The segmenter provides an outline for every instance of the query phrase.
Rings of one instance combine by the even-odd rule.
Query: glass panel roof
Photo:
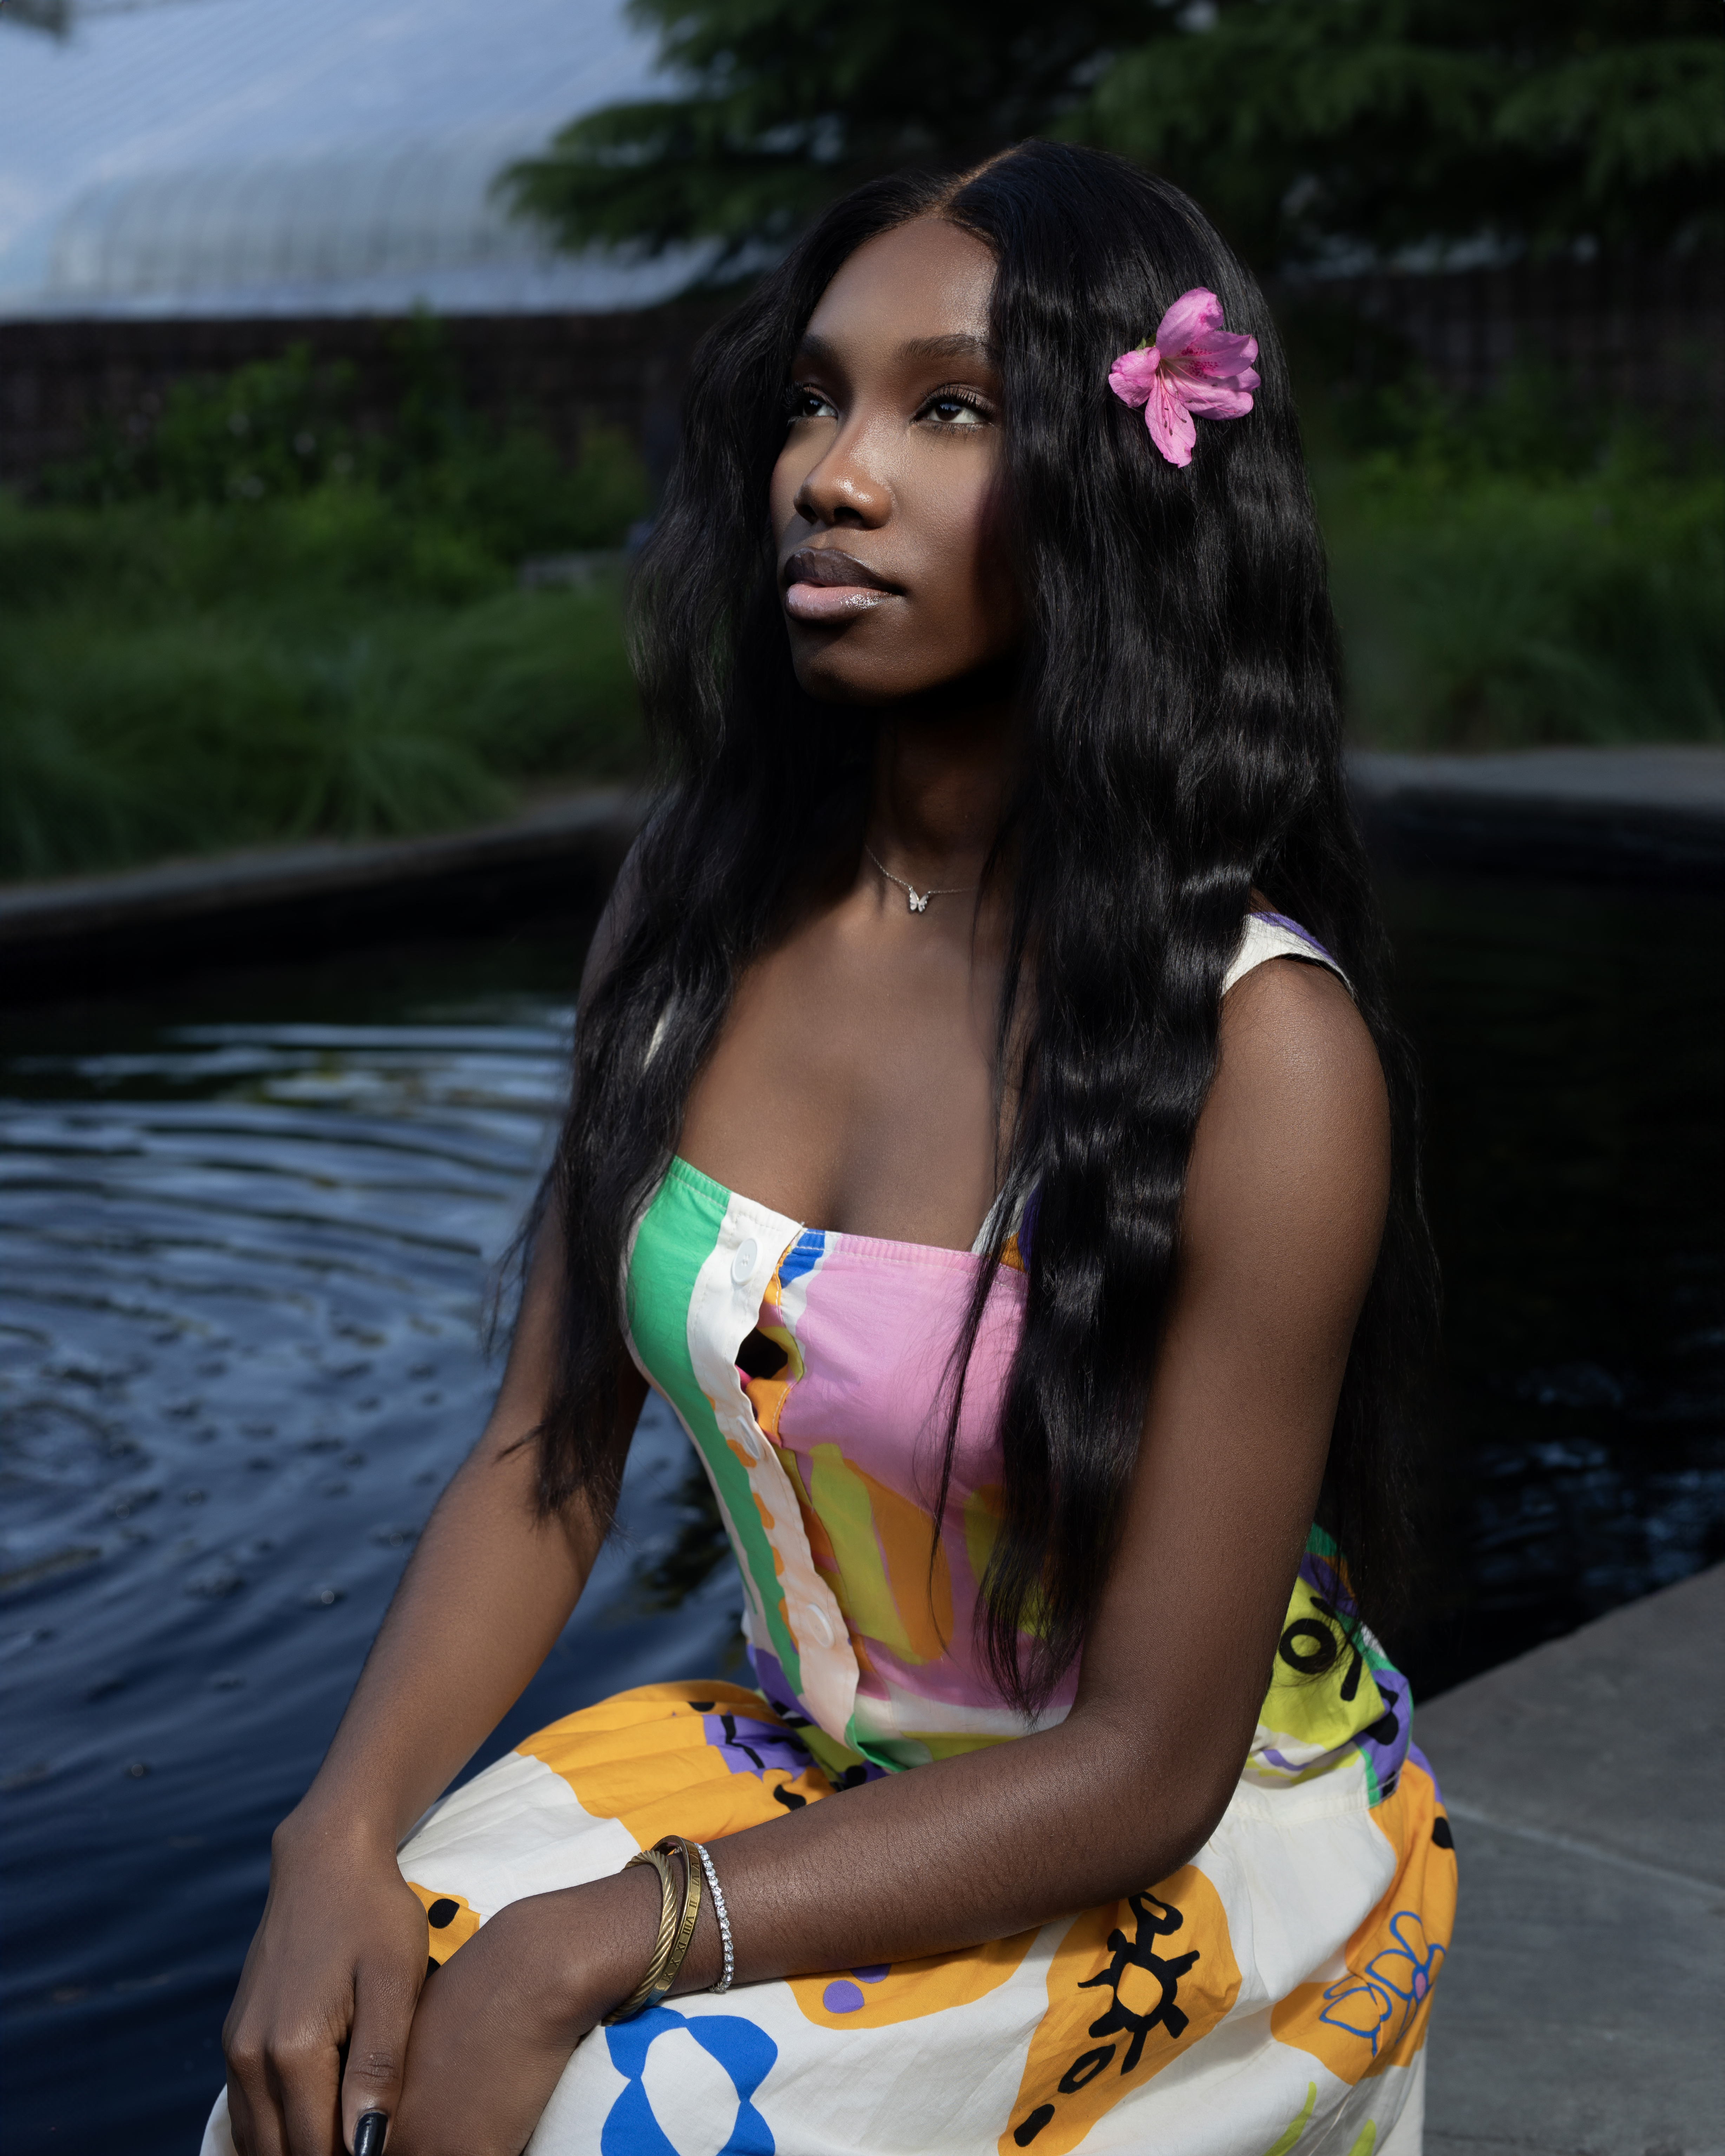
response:
[[[0,21],[0,316],[398,311],[420,301],[447,310],[611,308],[649,303],[685,282],[698,257],[649,264],[615,253],[558,257],[532,229],[507,218],[490,191],[498,170],[578,112],[650,88],[650,46],[624,23],[618,0],[155,0],[155,4],[86,9],[59,39]]]

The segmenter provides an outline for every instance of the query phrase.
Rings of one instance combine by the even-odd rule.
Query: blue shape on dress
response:
[[[751,2100],[778,2056],[778,2046],[756,2023],[735,2015],[685,2016],[662,2005],[604,2031],[611,2063],[629,2084],[615,2100],[601,2128],[601,2156],[679,2156],[655,2114],[643,2082],[648,2056],[654,2041],[675,2029],[684,2029],[729,2075],[738,2102],[736,2117],[717,2156],[775,2156],[776,2144],[770,2128]]]

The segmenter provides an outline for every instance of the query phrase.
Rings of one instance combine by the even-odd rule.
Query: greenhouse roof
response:
[[[612,309],[652,303],[686,283],[698,257],[648,263],[617,253],[557,255],[534,228],[506,216],[492,190],[496,174],[572,116],[649,86],[651,49],[624,22],[618,0],[149,0],[119,7],[74,9],[70,34],[60,38],[0,21],[0,316],[398,312],[418,303],[449,311]]]

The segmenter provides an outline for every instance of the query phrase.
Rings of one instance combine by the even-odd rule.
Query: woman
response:
[[[1349,1550],[1357,1595],[1395,1585],[1401,1404],[1432,1297],[1404,1072],[1379,991],[1380,937],[1342,784],[1335,643],[1285,370],[1261,298],[1194,208],[1173,189],[1092,152],[1032,143],[959,180],[887,179],[841,202],[702,349],[689,397],[683,459],[638,585],[644,692],[675,779],[628,867],[588,960],[567,1117],[496,1411],[428,1527],[316,1784],[275,1836],[270,1900],[226,2030],[229,2082],[206,2148],[307,2156],[581,2151],[1404,2150],[1418,2148],[1425,2009],[1454,1906],[1451,1843],[1430,1773],[1409,1748],[1408,1692],[1356,1613],[1331,1534]],[[648,1385],[675,1408],[706,1466],[744,1577],[755,1690],[713,1682],[654,1685],[567,1717],[420,1817],[520,1691],[567,1619],[603,1534]]]

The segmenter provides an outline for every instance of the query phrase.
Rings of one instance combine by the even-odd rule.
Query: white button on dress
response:
[[[745,1239],[738,1247],[732,1259],[731,1270],[732,1281],[739,1286],[747,1282],[754,1270],[759,1255],[758,1243],[752,1237]]]

